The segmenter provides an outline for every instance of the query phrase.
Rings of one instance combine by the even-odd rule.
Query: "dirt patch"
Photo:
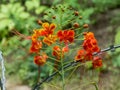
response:
[[[16,81],[7,80],[6,85],[7,90],[31,90],[31,88],[29,86],[25,85],[21,85],[17,83],[14,82]]]

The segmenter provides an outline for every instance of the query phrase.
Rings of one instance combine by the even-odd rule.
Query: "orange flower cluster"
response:
[[[101,67],[102,66],[102,62],[101,58],[98,58],[98,56],[96,57],[93,56],[93,53],[98,52],[100,52],[100,48],[98,47],[97,40],[95,38],[93,33],[91,32],[88,32],[84,33],[84,39],[83,46],[83,50],[79,50],[76,56],[75,57],[76,62],[77,61],[84,62],[90,60],[92,60],[92,63],[94,68]]]
[[[85,37],[83,44],[84,51],[85,49],[86,51],[92,53],[101,51],[100,50],[100,49],[97,44],[97,40],[95,38],[93,33],[91,32],[87,32],[89,33],[84,33],[84,39]]]
[[[36,53],[37,54],[34,58],[34,60],[35,64],[40,65],[44,65],[44,63],[45,63],[47,58],[48,58],[46,54],[40,55],[40,51],[42,47],[42,41],[46,44],[49,45],[53,44],[57,39],[57,36],[52,34],[54,33],[54,30],[56,28],[55,24],[43,23],[42,25],[42,29],[38,29],[34,30],[34,32],[31,39],[32,40],[32,44],[30,48],[30,52],[32,53]],[[40,37],[43,36],[44,38],[42,39],[44,40],[39,40],[39,36]]]
[[[55,43],[57,39],[59,39],[61,43],[62,41],[64,42],[66,46],[61,49],[60,48],[59,46],[54,46],[53,49],[53,56],[57,57],[57,59],[60,59],[62,53],[63,56],[64,54],[64,52],[68,52],[69,49],[68,46],[69,41],[71,44],[74,40],[74,34],[75,34],[73,30],[63,30],[65,31],[60,30],[56,33],[58,34],[54,34],[54,31],[56,27],[56,25],[52,23],[53,24],[46,23],[42,23],[42,27],[43,28],[39,29],[34,30],[34,31],[31,37],[32,43],[31,48],[30,46],[30,51],[31,53],[35,53],[37,54],[34,58],[34,60],[35,64],[40,65],[44,65],[44,62],[45,64],[47,58],[48,58],[46,54],[44,55],[40,55],[40,51],[42,47],[42,42],[48,45],[48,46],[54,43],[54,41]],[[42,37],[44,38],[41,38]]]

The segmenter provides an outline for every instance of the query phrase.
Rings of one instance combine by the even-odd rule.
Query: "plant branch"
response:
[[[60,69],[52,74],[46,78],[41,82],[38,83],[38,85],[37,83],[33,89],[34,90],[38,90],[39,87],[45,82],[47,82],[51,80],[55,75],[59,73],[59,71],[63,70],[60,68]],[[111,45],[110,47],[100,50],[102,51],[98,53],[94,53],[93,55],[97,55],[103,52],[110,51],[115,51],[115,49],[120,48],[120,45],[115,45],[117,46]],[[63,69],[65,69],[69,67],[77,65],[79,62],[80,61],[74,61],[67,64],[68,65],[63,66]]]

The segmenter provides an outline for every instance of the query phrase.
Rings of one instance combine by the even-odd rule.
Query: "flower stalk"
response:
[[[96,83],[95,82],[91,83],[94,85],[96,90],[98,90],[98,87]]]
[[[64,68],[63,64],[64,66],[63,61],[63,56],[61,51],[61,70],[62,82],[62,90],[65,90],[65,85],[64,72]]]

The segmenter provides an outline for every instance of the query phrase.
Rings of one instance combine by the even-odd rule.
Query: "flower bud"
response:
[[[56,16],[51,17],[54,19],[56,19]]]
[[[74,13],[75,16],[78,16],[79,14],[78,10],[77,12],[76,10]]]
[[[45,12],[44,15],[48,15],[49,14]]]
[[[76,29],[77,27],[78,29],[79,25],[78,23],[74,23],[73,25]]]
[[[43,22],[41,20],[37,20],[37,23],[40,25],[42,25]]]
[[[79,19],[82,19],[82,16],[80,16]]]
[[[65,11],[62,7],[62,12],[64,12]]]
[[[84,28],[88,28],[89,27],[88,24],[84,24],[83,26]]]

